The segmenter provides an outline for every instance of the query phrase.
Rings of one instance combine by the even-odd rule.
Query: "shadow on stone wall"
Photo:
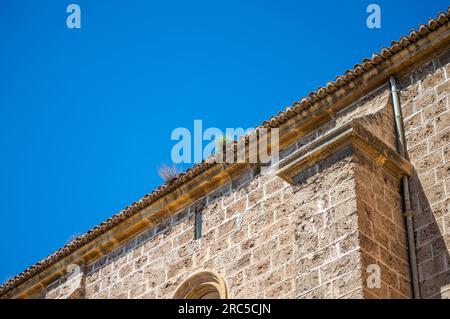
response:
[[[449,246],[450,242],[448,236],[442,233],[443,230],[439,227],[436,219],[444,216],[450,205],[448,198],[431,206],[416,172],[410,179],[411,193],[413,208],[416,214],[414,218],[414,223],[417,257],[419,268],[419,275],[421,298],[430,298],[441,299],[450,297],[450,265]]]

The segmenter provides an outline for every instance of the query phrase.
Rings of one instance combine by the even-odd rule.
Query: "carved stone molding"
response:
[[[413,167],[408,161],[362,126],[357,119],[332,131],[298,150],[280,162],[277,174],[279,176],[291,184],[295,183],[293,178],[306,169],[312,166],[345,148],[357,149],[365,155],[372,159],[379,165],[396,178],[399,179],[406,174],[411,177],[413,171]]]
[[[220,299],[224,299],[228,298],[228,293],[226,284],[224,280],[221,276],[216,273],[212,271],[203,271],[197,273],[193,275],[181,284],[176,291],[173,297],[175,299],[200,299],[207,295],[212,294]]]

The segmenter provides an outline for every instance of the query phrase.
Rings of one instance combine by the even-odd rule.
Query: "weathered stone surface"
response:
[[[422,122],[413,127],[405,126],[408,145],[408,152],[411,162],[415,165],[416,175],[411,179],[412,191],[412,200],[416,215],[414,219],[414,224],[416,232],[417,256],[421,281],[420,285],[422,297],[445,298],[444,288],[450,283],[450,269],[443,260],[449,260],[450,247],[444,243],[449,230],[443,222],[449,211],[447,205],[450,200],[450,191],[445,182],[450,176],[448,149],[450,144],[449,131],[450,121],[448,100],[449,92],[448,69],[448,52],[434,60],[435,69],[430,68],[426,76],[413,81],[412,86],[421,86],[422,90],[415,92],[414,107],[416,114],[422,114]],[[400,93],[410,95],[409,89],[405,89]],[[392,245],[391,249],[396,251],[396,247]],[[404,255],[402,260],[406,262]]]
[[[332,155],[299,173],[292,186],[274,174],[258,175],[258,169],[248,169],[228,182],[167,219],[163,219],[108,255],[97,260],[86,268],[84,293],[86,298],[171,298],[179,286],[197,272],[207,270],[217,272],[227,283],[230,298],[412,298],[407,239],[400,182],[381,166],[380,162],[354,149],[345,152]],[[415,211],[414,222],[422,296],[427,297],[442,298],[450,296],[450,257],[450,109],[448,103],[448,60],[438,56],[434,61],[428,61],[399,80],[408,156],[415,170],[410,182],[412,204]],[[397,147],[389,88],[386,83],[337,112],[329,122],[305,134],[282,152],[285,157],[351,120],[359,119],[367,129],[394,151]],[[46,298],[60,298],[72,292],[70,283],[60,281],[48,288]],[[381,287],[376,289],[367,287],[369,265],[377,265],[381,272]],[[202,236],[197,241],[194,237],[194,212],[202,213]]]

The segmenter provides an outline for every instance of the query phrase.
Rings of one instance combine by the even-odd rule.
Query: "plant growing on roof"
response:
[[[169,183],[176,179],[181,172],[181,168],[180,170],[175,164],[170,165],[165,163],[158,168],[158,175],[167,183]]]

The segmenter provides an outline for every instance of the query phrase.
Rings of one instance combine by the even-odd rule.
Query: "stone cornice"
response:
[[[279,127],[280,143],[280,150],[293,142],[300,137],[307,134],[316,128],[332,120],[339,111],[381,86],[388,83],[390,75],[394,75],[399,78],[411,72],[415,66],[420,65],[428,60],[436,57],[450,49],[450,27],[448,21],[444,26],[425,36],[413,44],[391,56],[390,58],[382,62],[360,76],[356,77],[347,85],[342,87],[330,94],[307,106],[299,111],[297,115],[290,118],[279,115],[276,121],[272,121],[271,127]]]
[[[281,161],[280,162],[277,174],[292,185],[294,182],[294,177],[321,161],[329,157],[333,154],[347,147],[358,150],[376,162],[394,177],[399,179],[405,175],[411,176],[413,172],[413,167],[408,161],[362,126],[358,120],[353,120],[347,124],[331,131],[327,134],[306,145]]]

